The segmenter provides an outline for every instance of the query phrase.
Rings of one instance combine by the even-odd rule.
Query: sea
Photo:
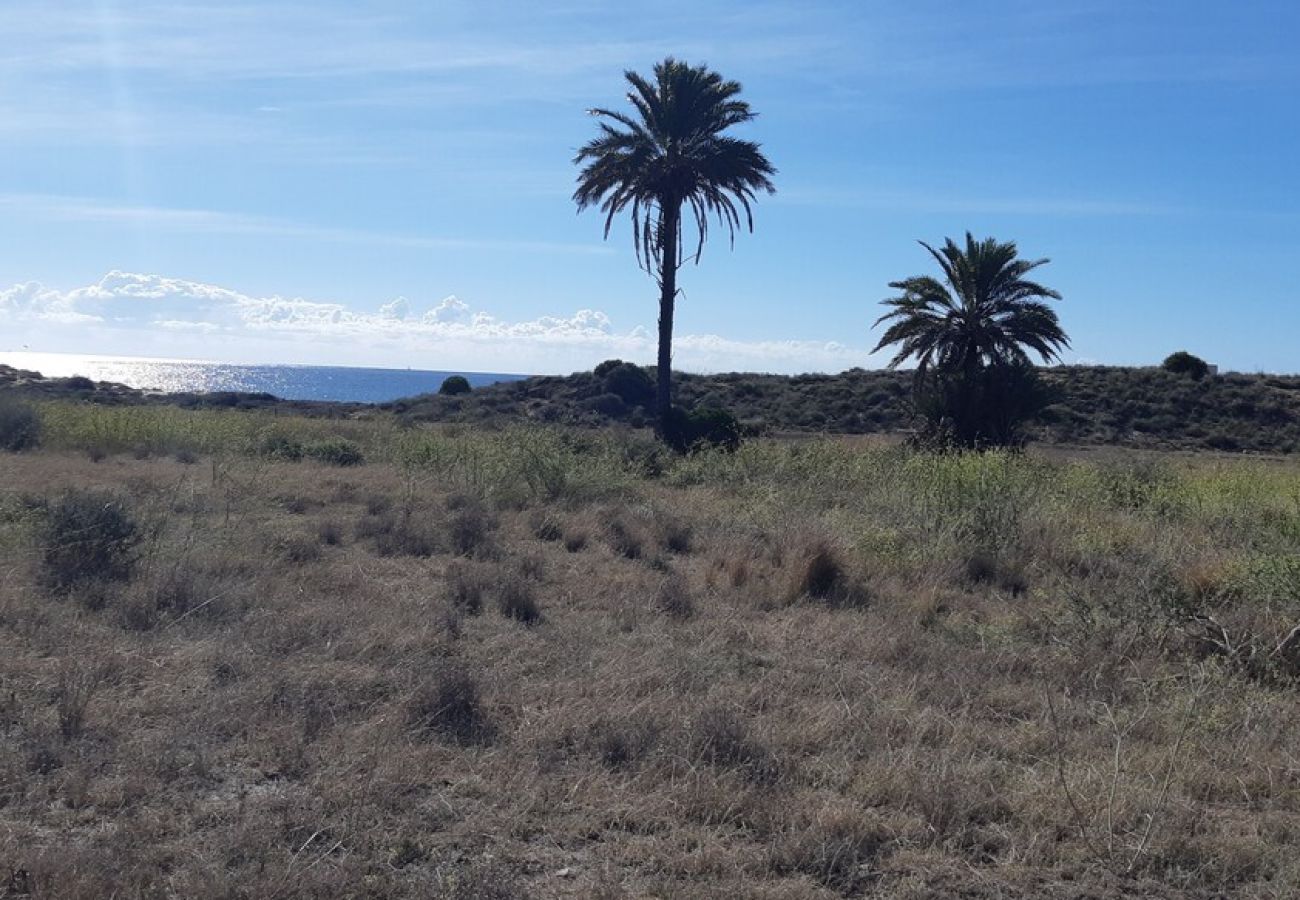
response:
[[[332,366],[287,365],[245,365],[192,360],[144,358],[20,351],[0,353],[0,364],[37,372],[48,377],[84,376],[94,380],[114,382],[140,389],[170,392],[204,392],[227,391],[268,393],[284,399],[376,403],[437,391],[446,376],[463,375],[473,387],[527,378],[521,374]]]

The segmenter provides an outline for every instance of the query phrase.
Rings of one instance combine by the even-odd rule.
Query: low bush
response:
[[[1186,351],[1176,351],[1165,358],[1161,366],[1164,370],[1178,374],[1188,375],[1197,381],[1203,378],[1209,373],[1209,365],[1202,359]]]
[[[654,381],[645,369],[630,363],[620,362],[604,372],[600,377],[606,394],[615,396],[627,406],[645,406],[653,400],[655,392]]]
[[[710,448],[718,448],[729,451],[738,449],[741,442],[741,430],[737,418],[725,409],[705,408],[688,411],[675,406],[671,412],[668,425],[663,436],[666,443],[681,453]]]
[[[303,451],[306,456],[319,462],[342,467],[349,467],[359,465],[365,460],[360,448],[356,443],[343,438],[334,437],[315,442],[304,446]]]
[[[588,401],[589,408],[596,413],[610,418],[619,419],[626,415],[628,411],[627,403],[619,396],[613,393],[604,393]]]
[[[97,579],[115,581],[128,580],[137,560],[136,550],[142,538],[141,530],[130,510],[118,496],[106,492],[89,490],[70,490],[49,504],[40,534],[44,581],[51,590],[64,593],[84,582]]]
[[[40,444],[42,421],[37,409],[30,404],[6,398],[0,398],[0,450],[18,452],[34,448]]]
[[[464,376],[458,375],[453,375],[444,379],[439,388],[438,393],[445,396],[454,396],[471,393],[472,388],[468,381]]]
[[[283,434],[275,432],[270,432],[261,436],[257,448],[258,455],[268,459],[283,461],[300,461],[304,455],[304,448],[302,442]]]
[[[626,365],[623,360],[614,358],[604,361],[596,365],[593,371],[594,376],[599,379],[604,379],[607,374],[615,368],[621,366]]]

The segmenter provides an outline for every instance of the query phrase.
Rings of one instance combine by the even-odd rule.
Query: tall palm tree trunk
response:
[[[677,276],[680,215],[680,202],[669,201],[664,203],[661,213],[661,266],[660,279],[661,291],[658,327],[657,386],[656,407],[661,437],[668,440],[671,436],[672,423],[671,372],[673,324]]]

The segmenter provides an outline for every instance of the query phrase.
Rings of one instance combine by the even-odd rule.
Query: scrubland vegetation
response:
[[[10,894],[52,898],[427,897],[1290,897],[1300,877],[1299,733],[1300,473],[1291,462],[1111,451],[1096,459],[1031,453],[927,454],[864,439],[750,440],[738,449],[677,456],[637,433],[529,424],[495,428],[293,418],[261,412],[43,402],[34,407],[40,447],[0,454],[0,873]]]
[[[1291,453],[1300,448],[1300,377],[1235,373],[1198,379],[1158,368],[1068,366],[1040,369],[1040,379],[1048,394],[1048,405],[1027,430],[1038,443],[1166,449]],[[677,402],[685,408],[721,408],[732,412],[747,429],[762,433],[900,434],[916,427],[911,410],[911,378],[908,373],[854,369],[842,373],[795,376],[738,373],[711,375],[674,374]],[[611,424],[647,426],[653,419],[644,387],[586,372],[564,377],[541,377],[484,387],[461,397],[416,397],[383,406],[412,421],[478,423],[524,418],[547,422],[598,427]]]

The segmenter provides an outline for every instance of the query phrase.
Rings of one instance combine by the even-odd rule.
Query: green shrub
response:
[[[439,389],[438,394],[452,396],[470,393],[472,389],[468,381],[464,376],[458,375],[453,375],[444,379]]]
[[[1167,371],[1175,373],[1188,375],[1197,381],[1203,378],[1209,373],[1209,365],[1202,359],[1186,351],[1178,351],[1169,355],[1162,363],[1162,368]]]
[[[136,561],[136,549],[142,537],[138,524],[122,500],[109,492],[70,490],[48,505],[44,522],[39,534],[42,556],[44,582],[52,590],[62,593],[90,580],[125,580],[130,577]]]
[[[675,406],[670,414],[669,425],[664,436],[665,442],[679,452],[688,452],[708,448],[719,448],[734,452],[741,444],[741,431],[738,419],[728,411],[715,408],[697,409],[688,411]]]
[[[1027,442],[1026,427],[1055,397],[1030,365],[997,365],[986,367],[973,373],[935,370],[915,383],[914,408],[922,422],[915,442],[927,449],[938,450],[1001,447],[1020,448]]]
[[[601,378],[605,392],[616,395],[625,403],[632,406],[645,405],[653,400],[655,393],[655,383],[646,370],[631,363],[621,362],[605,371]]]
[[[37,409],[30,404],[5,398],[0,398],[0,449],[13,452],[18,452],[36,447],[40,442],[42,421]]]
[[[344,438],[332,437],[303,446],[303,452],[307,457],[323,463],[344,467],[360,465],[364,460],[363,453],[357,444]]]
[[[285,461],[298,461],[302,459],[304,454],[303,442],[280,433],[271,432],[263,435],[258,444],[258,454],[269,459]]]
[[[615,419],[622,419],[628,412],[628,404],[616,393],[604,393],[586,402],[589,408],[603,416]]]

